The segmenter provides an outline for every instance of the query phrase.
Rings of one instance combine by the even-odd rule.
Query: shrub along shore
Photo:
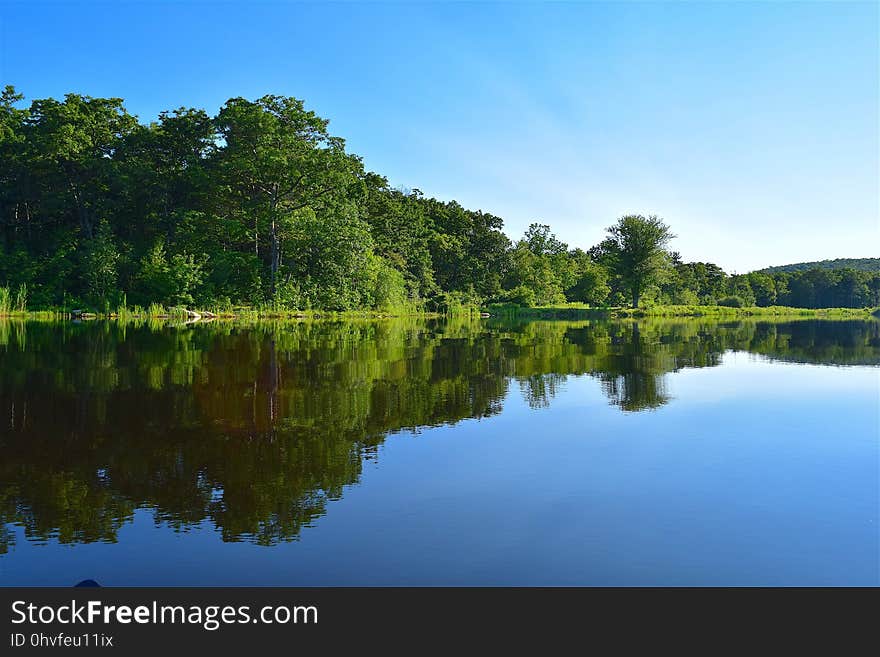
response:
[[[756,317],[809,318],[863,318],[880,317],[880,308],[801,308],[781,306],[755,307],[733,307],[714,305],[662,305],[639,308],[611,307],[591,307],[581,304],[571,304],[535,307],[521,307],[511,304],[494,304],[485,309],[490,315],[542,319],[586,319],[599,317],[622,318],[710,317],[727,318]]]
[[[0,318],[8,319],[56,321],[61,320],[91,320],[104,319],[125,321],[152,320],[191,323],[220,320],[344,321],[370,319],[387,319],[405,317],[432,318],[469,316],[475,318],[501,317],[542,320],[691,318],[717,318],[721,319],[760,318],[880,319],[880,308],[798,308],[782,306],[746,307],[670,305],[639,308],[611,307],[593,307],[576,303],[554,306],[526,307],[508,303],[499,303],[480,308],[475,306],[458,308],[455,312],[441,313],[412,308],[404,312],[382,312],[370,310],[352,311],[296,311],[268,308],[236,308],[224,310],[194,310],[181,307],[166,308],[156,305],[146,308],[121,309],[104,313],[76,310],[23,311],[19,310],[0,311]]]

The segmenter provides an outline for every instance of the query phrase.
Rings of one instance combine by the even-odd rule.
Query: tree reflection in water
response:
[[[657,408],[671,401],[665,385],[667,375],[684,367],[715,367],[726,350],[745,351],[787,361],[837,365],[880,364],[880,323],[859,321],[731,322],[479,322],[398,320],[350,322],[165,325],[106,323],[0,323],[0,408],[5,426],[0,438],[0,517],[7,531],[0,533],[0,553],[9,549],[12,525],[22,525],[29,540],[69,543],[116,540],[117,532],[138,508],[152,508],[157,522],[184,531],[208,520],[227,541],[248,541],[264,545],[294,539],[360,476],[364,461],[374,458],[378,447],[389,433],[498,414],[513,382],[533,408],[546,407],[569,375],[597,377],[610,402],[627,413]]]

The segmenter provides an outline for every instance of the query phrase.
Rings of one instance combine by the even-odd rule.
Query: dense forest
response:
[[[813,269],[827,269],[831,270],[848,269],[852,269],[869,272],[875,272],[880,271],[880,258],[836,258],[838,259],[796,263],[785,265],[768,267],[758,271],[762,273],[771,273],[784,272],[788,273],[797,272]]]
[[[255,101],[232,97],[214,116],[201,109],[183,107],[160,113],[157,121],[145,125],[126,110],[122,100],[69,94],[62,100],[47,98],[28,103],[10,86],[0,95],[0,311],[83,307],[105,312],[123,306],[199,307],[209,309],[253,308],[448,312],[495,301],[529,306],[579,302],[595,306],[654,304],[784,305],[802,307],[859,307],[880,305],[880,273],[857,267],[728,275],[713,263],[685,262],[668,246],[674,236],[660,218],[635,215],[619,218],[608,230],[608,238],[587,250],[572,248],[555,237],[548,225],[535,222],[519,240],[504,235],[502,217],[392,187],[384,176],[365,170],[361,158],[346,151],[344,140],[330,133],[327,122],[294,98],[268,95]]]

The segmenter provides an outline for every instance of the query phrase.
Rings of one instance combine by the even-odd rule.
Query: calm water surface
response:
[[[105,585],[879,585],[880,580],[880,323],[857,321],[615,323],[611,322],[451,323],[414,321],[167,326],[52,323],[0,323],[0,585],[69,585],[89,577]]]

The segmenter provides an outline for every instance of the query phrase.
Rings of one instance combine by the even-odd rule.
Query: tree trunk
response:
[[[271,294],[274,299],[276,291],[277,276],[280,265],[280,238],[278,234],[277,218],[278,190],[276,185],[273,191],[273,195],[270,208],[271,219],[270,234],[270,260],[271,282]]]
[[[93,223],[89,213],[82,203],[78,193],[74,192],[74,198],[81,229],[83,234],[86,238],[91,239],[94,237]]]
[[[80,189],[74,181],[74,178],[69,171],[65,170],[65,173],[69,190],[73,198],[76,211],[82,233],[86,238],[91,239],[94,235],[94,227],[91,215],[85,205],[80,193]]]
[[[274,214],[271,224],[271,242],[270,259],[271,281],[271,293],[274,298],[276,291],[276,287],[277,277],[280,266],[280,239],[278,234]]]

